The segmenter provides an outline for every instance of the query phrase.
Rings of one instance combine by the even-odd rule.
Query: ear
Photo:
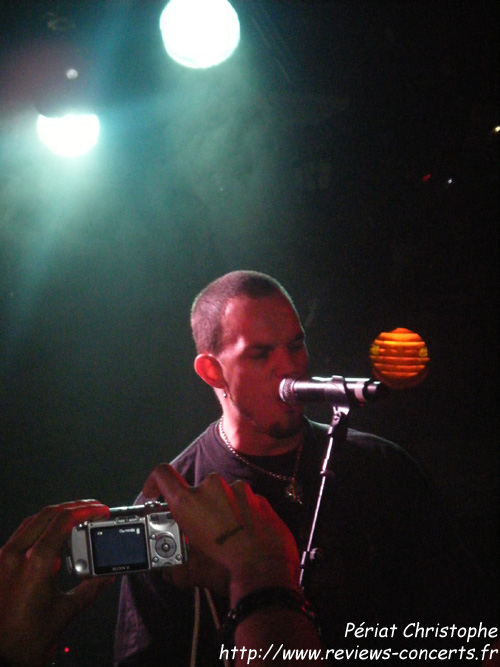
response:
[[[226,384],[223,375],[222,369],[218,360],[214,355],[207,353],[203,353],[196,356],[194,363],[194,368],[196,372],[206,383],[215,388],[224,388]]]

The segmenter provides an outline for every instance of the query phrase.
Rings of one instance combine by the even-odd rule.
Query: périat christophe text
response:
[[[379,638],[395,638],[398,634],[405,638],[446,638],[450,639],[457,638],[462,639],[467,643],[473,640],[482,638],[494,641],[498,638],[498,627],[489,627],[480,622],[477,626],[459,626],[455,624],[426,626],[418,622],[412,622],[400,627],[395,624],[388,626],[383,626],[379,624],[370,626],[363,622],[358,625],[354,623],[346,623],[345,637],[352,636],[359,638],[366,638],[370,637]]]

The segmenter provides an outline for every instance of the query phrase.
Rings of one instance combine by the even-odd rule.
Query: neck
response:
[[[222,438],[228,440],[232,448],[241,454],[261,456],[273,456],[286,453],[297,448],[303,443],[304,435],[304,429],[302,428],[296,433],[288,437],[282,438],[277,438],[257,428],[252,424],[235,424],[225,415],[222,416],[220,425]]]

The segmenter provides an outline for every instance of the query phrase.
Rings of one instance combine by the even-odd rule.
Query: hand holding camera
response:
[[[103,518],[109,515],[109,509],[96,501],[77,501],[44,508],[40,513],[24,520],[0,551],[0,658],[17,665],[37,666],[45,663],[60,633],[73,617],[92,603],[107,582],[102,580],[87,580],[69,592],[60,592],[56,582],[62,548],[69,536],[74,525],[87,520]]]

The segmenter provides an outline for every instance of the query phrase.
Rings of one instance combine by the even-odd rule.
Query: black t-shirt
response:
[[[407,649],[410,641],[402,638],[402,630],[409,623],[419,622],[423,626],[478,623],[477,609],[473,602],[478,585],[475,573],[446,525],[432,490],[416,464],[401,448],[381,438],[349,429],[347,437],[333,449],[313,542],[316,556],[306,571],[305,592],[318,614],[326,648],[387,647],[398,650],[398,640]],[[254,492],[264,496],[292,531],[301,552],[306,548],[321,478],[320,474],[328,441],[327,426],[307,421],[305,441],[300,456],[297,479],[302,488],[303,504],[292,503],[284,493],[288,482],[260,471],[237,458],[222,441],[215,422],[171,463],[190,485],[197,485],[211,472],[219,473],[229,484],[239,479],[249,482]],[[169,585],[156,573],[123,578],[116,642],[116,660],[119,665],[153,665],[155,660],[170,658],[166,663],[181,667],[189,664],[193,623],[193,594]],[[202,596],[202,621],[197,665],[219,665],[220,643]],[[297,450],[285,454],[268,457],[246,456],[258,467],[285,477],[292,476],[297,460]],[[397,625],[393,639],[371,637],[365,640],[346,633],[347,623],[377,627]],[[227,609],[226,600],[215,599],[222,614]]]

